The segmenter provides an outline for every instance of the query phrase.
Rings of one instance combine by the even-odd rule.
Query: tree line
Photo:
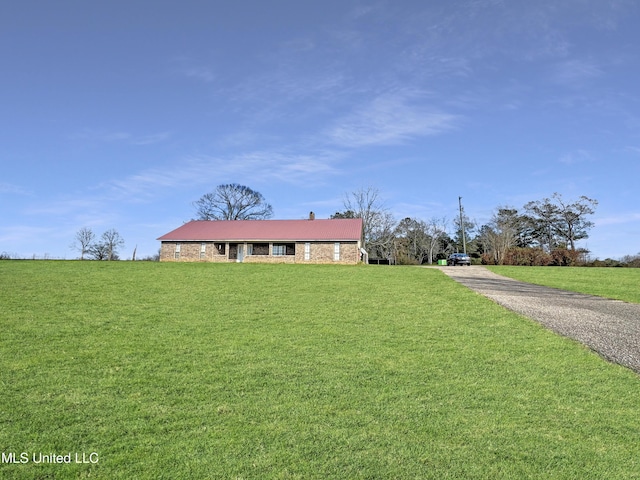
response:
[[[595,211],[597,200],[582,196],[572,201],[565,200],[560,193],[554,193],[551,197],[528,202],[520,209],[508,206],[499,207],[487,224],[480,226],[463,213],[449,224],[445,217],[433,217],[428,220],[408,217],[398,221],[389,213],[382,203],[377,189],[370,187],[346,194],[344,201],[344,210],[336,212],[330,218],[362,218],[364,222],[364,242],[370,259],[396,264],[431,264],[463,249],[480,263],[487,264],[532,265],[575,265],[585,261],[589,251],[577,247],[577,242],[586,238],[593,225],[589,218]]]
[[[445,217],[437,216],[426,219],[407,217],[397,220],[384,205],[376,188],[367,187],[345,194],[342,210],[334,213],[330,218],[362,218],[364,226],[364,247],[368,252],[370,261],[394,264],[431,264],[453,253],[466,250],[477,263],[521,265],[569,265],[584,264],[588,258],[588,250],[578,247],[577,243],[588,238],[589,232],[594,225],[590,219],[598,204],[597,200],[582,196],[574,200],[566,200],[559,192],[543,199],[530,201],[520,208],[500,205],[486,224],[480,225],[462,212],[450,222]],[[271,218],[274,210],[260,193],[246,186],[235,184],[223,184],[193,203],[197,220],[246,220]],[[601,266],[640,266],[640,253],[635,256],[627,256],[618,261],[609,259],[590,263]]]
[[[597,200],[582,196],[574,200],[566,200],[559,192],[542,199],[528,202],[520,209],[510,206],[498,206],[488,223],[480,226],[461,211],[450,223],[445,217],[435,216],[427,220],[409,216],[397,221],[384,205],[376,188],[368,187],[345,194],[343,202],[344,210],[335,212],[330,218],[363,218],[364,247],[368,252],[370,261],[394,264],[431,264],[451,254],[465,250],[477,263],[503,265],[574,265],[586,263],[589,251],[577,246],[577,242],[588,238],[589,232],[594,225],[590,219],[598,204]],[[250,220],[271,218],[273,209],[259,192],[239,184],[223,184],[193,203],[197,220]],[[84,227],[77,232],[72,247],[80,253],[80,259],[117,260],[119,251],[125,242],[115,229],[106,230],[98,239],[90,228]],[[600,266],[640,266],[640,254],[615,261],[610,259],[591,262]]]
[[[597,200],[582,196],[573,201],[567,201],[558,193],[554,193],[551,197],[529,202],[523,206],[523,212],[511,207],[499,207],[488,224],[482,226],[478,232],[477,239],[483,263],[490,264],[531,265],[574,265],[586,262],[589,251],[583,248],[577,248],[577,242],[588,238],[588,233],[594,225],[588,216],[593,215],[598,204]]]

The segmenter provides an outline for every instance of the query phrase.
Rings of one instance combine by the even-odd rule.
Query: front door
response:
[[[243,262],[244,254],[244,244],[238,244],[237,249],[237,262]]]

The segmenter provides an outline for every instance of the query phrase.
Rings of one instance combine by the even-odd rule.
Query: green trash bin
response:
[[[437,264],[441,266],[446,266],[447,264],[447,260],[443,259],[439,259],[441,260],[438,260]]]

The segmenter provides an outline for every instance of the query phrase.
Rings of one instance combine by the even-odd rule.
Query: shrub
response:
[[[628,267],[636,268],[640,268],[640,254],[636,254],[638,255],[627,255],[621,258],[620,262],[625,266]]]
[[[483,253],[481,256],[481,264],[484,265],[495,265],[496,263],[493,255],[492,255],[488,253]]]
[[[503,263],[504,265],[527,266],[545,266],[553,264],[553,259],[551,255],[545,252],[540,248],[512,248],[506,251]]]
[[[403,252],[397,255],[396,260],[396,264],[399,265],[419,265],[419,262],[413,257]]]
[[[551,252],[551,256],[553,260],[553,265],[558,266],[574,266],[583,263],[581,260],[584,253],[580,250],[571,250],[564,248],[556,248]]]

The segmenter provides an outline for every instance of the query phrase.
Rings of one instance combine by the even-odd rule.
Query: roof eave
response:
[[[307,242],[356,242],[362,240],[359,238],[311,238],[287,239],[266,239],[244,238],[215,239],[213,238],[163,238],[161,237],[156,240],[163,242],[204,242],[239,243],[245,242],[264,243],[282,242],[284,243]]]

